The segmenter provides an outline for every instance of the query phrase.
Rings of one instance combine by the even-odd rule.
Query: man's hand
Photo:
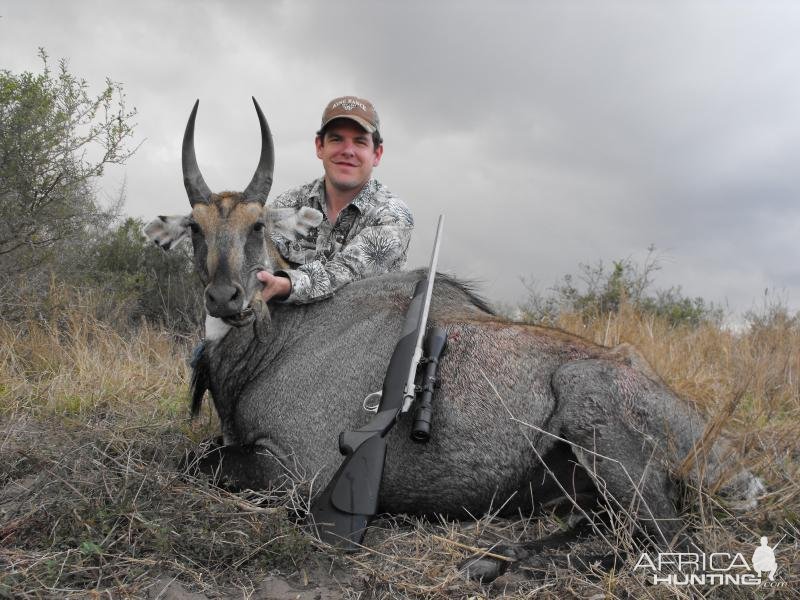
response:
[[[273,298],[279,299],[285,299],[291,294],[291,282],[289,278],[282,276],[277,276],[267,271],[261,271],[257,273],[257,279],[263,283],[264,287],[262,291],[262,296],[265,302]]]

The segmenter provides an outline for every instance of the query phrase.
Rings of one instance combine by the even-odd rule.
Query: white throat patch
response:
[[[210,316],[207,313],[205,323],[205,339],[208,341],[218,341],[224,337],[232,327],[225,323],[222,319]]]

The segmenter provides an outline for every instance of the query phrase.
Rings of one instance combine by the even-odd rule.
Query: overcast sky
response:
[[[533,278],[542,291],[582,263],[625,258],[642,261],[651,243],[661,251],[663,266],[656,286],[681,285],[686,294],[725,304],[738,313],[760,304],[766,287],[800,310],[800,4],[793,2],[584,2],[390,1],[115,2],[26,0],[0,3],[0,69],[40,71],[37,48],[42,45],[53,60],[66,57],[72,72],[88,80],[97,92],[106,76],[123,83],[129,103],[138,109],[136,139],[144,143],[124,168],[110,170],[101,187],[110,197],[127,178],[127,213],[142,218],[189,212],[180,171],[180,140],[193,101],[200,98],[196,137],[198,160],[211,189],[242,189],[257,164],[260,140],[250,96],[256,96],[270,122],[276,143],[275,194],[321,175],[312,142],[324,106],[333,96],[353,94],[372,99],[380,113],[386,153],[375,175],[410,206],[417,220],[408,265],[427,263],[438,213],[447,215],[439,268],[482,281],[481,289],[490,299],[513,302],[526,296],[520,277]]]

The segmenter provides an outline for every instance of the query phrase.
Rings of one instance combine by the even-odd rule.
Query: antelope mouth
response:
[[[222,318],[222,321],[226,324],[230,326],[239,328],[251,324],[255,318],[255,313],[252,307],[249,307],[234,315]]]

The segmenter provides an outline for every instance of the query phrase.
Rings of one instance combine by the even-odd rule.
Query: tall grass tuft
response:
[[[26,319],[16,322],[0,321],[0,409],[7,413],[21,410],[32,416],[68,414],[78,415],[103,411],[119,412],[131,415],[175,415],[184,408],[187,380],[186,354],[189,341],[143,321],[131,329],[120,314],[110,314],[99,291],[60,288],[49,291],[52,300]]]

